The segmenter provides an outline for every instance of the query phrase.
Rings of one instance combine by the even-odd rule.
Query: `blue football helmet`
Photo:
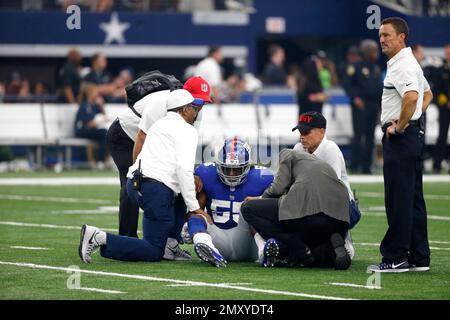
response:
[[[244,140],[236,137],[226,139],[223,146],[219,151],[215,159],[217,172],[222,182],[230,187],[234,187],[244,182],[250,170],[250,154],[251,148]]]

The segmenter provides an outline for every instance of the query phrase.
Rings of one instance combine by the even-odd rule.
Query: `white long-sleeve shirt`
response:
[[[147,137],[139,154],[136,161],[129,169],[127,177],[132,178],[134,172],[137,168],[141,159],[141,169],[144,176],[150,178],[160,181],[176,193],[181,193],[189,211],[194,211],[200,208],[196,196],[193,173],[195,162],[195,158],[198,139],[198,134],[195,128],[189,124],[177,112],[168,112],[166,116],[158,120],[149,128]]]
[[[335,142],[328,140],[325,135],[323,139],[317,148],[313,153],[316,157],[323,161],[327,163],[333,168],[336,173],[338,178],[343,182],[347,189],[349,194],[349,198],[353,201],[354,196],[350,186],[346,169],[345,162],[343,155],[341,151]],[[301,143],[297,143],[294,147],[294,150],[301,150],[305,151]]]

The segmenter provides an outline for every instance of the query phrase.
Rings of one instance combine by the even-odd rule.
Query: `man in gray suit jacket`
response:
[[[347,188],[338,178],[331,166],[312,155],[300,150],[285,149],[280,152],[279,168],[273,183],[263,194],[260,199],[250,199],[240,208],[244,218],[263,237],[267,240],[264,252],[266,258],[264,265],[269,267],[274,266],[276,260],[286,258],[289,266],[332,267],[339,269],[347,269],[352,261],[344,247],[344,238],[349,225],[349,205]]]

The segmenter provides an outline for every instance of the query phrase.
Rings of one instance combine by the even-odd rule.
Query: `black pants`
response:
[[[373,159],[374,141],[374,135],[378,117],[378,111],[380,106],[378,102],[365,101],[365,110],[361,110],[352,104],[352,110],[353,136],[351,144],[351,168],[352,172],[359,172],[360,170],[364,173],[370,173]]]
[[[427,231],[427,218],[426,207],[423,195],[422,177],[423,173],[423,159],[424,135],[417,125],[410,125],[403,135],[399,135],[387,137],[385,133],[382,140],[384,164],[383,168],[385,195],[385,204],[388,223],[388,229],[380,245],[380,250],[384,262],[397,262],[407,258],[413,263],[428,265],[430,260],[430,254]]]
[[[128,196],[126,189],[127,180],[126,176],[129,168],[133,163],[132,157],[133,153],[134,142],[123,130],[118,120],[115,120],[107,132],[107,146],[112,157],[119,171],[120,183],[121,187],[120,192],[119,221],[119,235],[122,235],[132,237],[137,237],[137,233],[139,213],[139,208]]]
[[[89,128],[84,128],[86,129],[82,129],[76,130],[75,136],[81,138],[92,140],[98,143],[99,148],[98,151],[98,157],[97,161],[104,161],[106,156],[106,140],[107,130],[105,129]]]
[[[298,253],[301,255],[310,248],[316,261],[314,266],[321,267],[333,267],[335,258],[333,249],[330,242],[330,236],[334,233],[339,233],[344,239],[348,228],[348,224],[330,217],[322,213],[291,220],[279,221],[278,210],[278,199],[257,199],[248,202],[241,207],[241,211],[245,220],[265,239],[274,238],[281,242],[285,247],[280,249],[285,257],[296,257]]]
[[[433,169],[437,171],[441,171],[441,165],[442,161],[447,155],[447,140],[450,121],[450,110],[445,106],[439,108],[439,133],[435,148],[434,157]]]

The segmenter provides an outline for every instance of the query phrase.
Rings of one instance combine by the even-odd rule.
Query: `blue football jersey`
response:
[[[224,184],[217,173],[216,166],[213,162],[199,165],[195,171],[195,175],[199,176],[203,183],[203,190],[207,195],[206,211],[210,214],[215,225],[222,229],[229,229],[237,226],[241,206],[244,200],[248,196],[260,196],[270,185],[274,179],[273,174],[269,169],[258,166],[251,167],[245,181],[241,184],[233,188]]]

